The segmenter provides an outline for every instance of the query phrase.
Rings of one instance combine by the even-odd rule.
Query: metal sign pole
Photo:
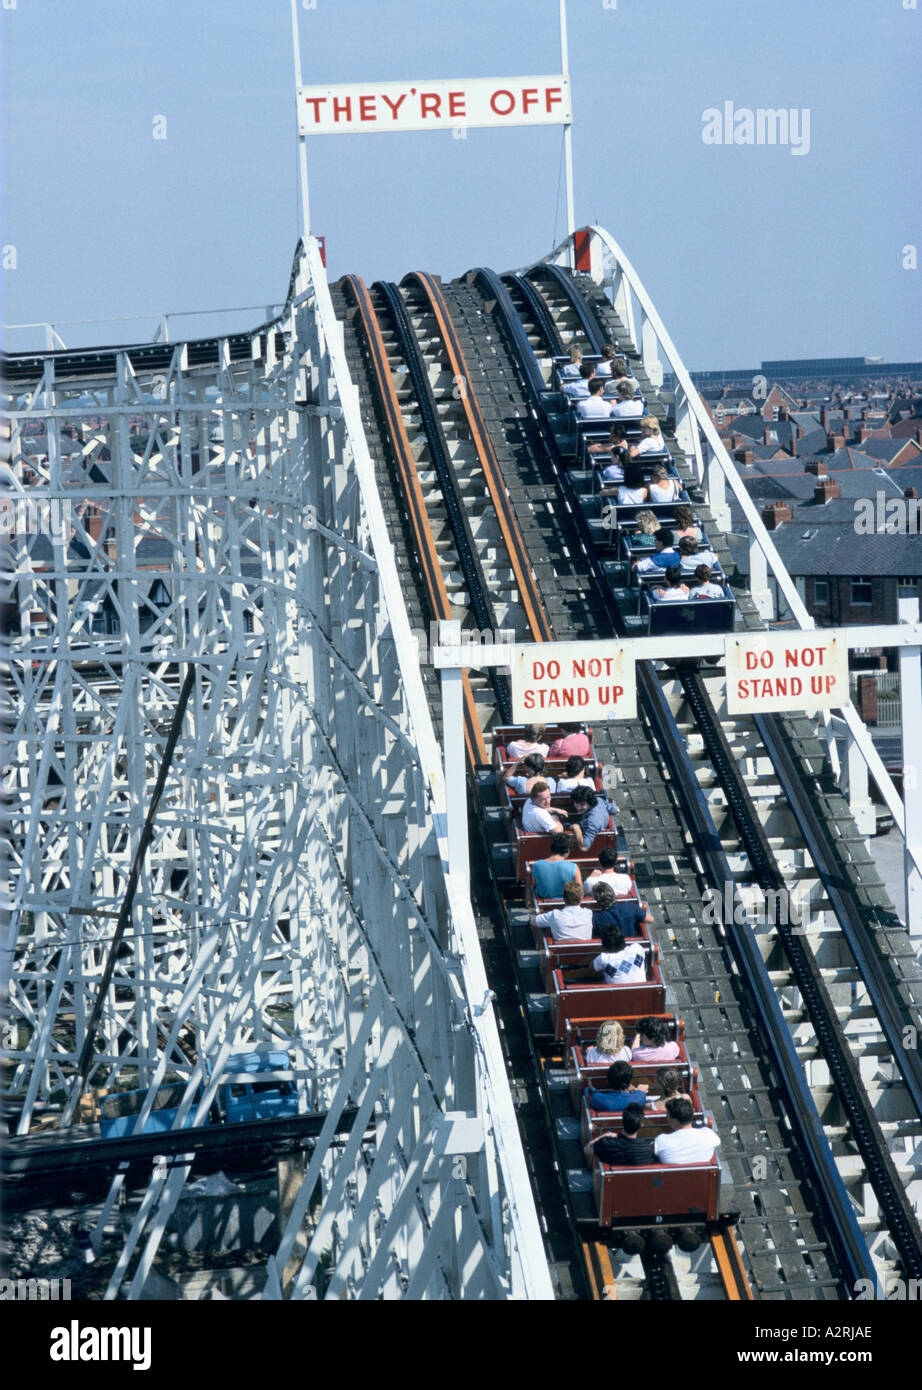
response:
[[[572,121],[568,121],[564,128],[564,150],[568,237],[573,238],[575,231],[575,218],[572,161]],[[566,16],[566,0],[559,0],[561,56],[562,74],[570,91]],[[575,248],[571,241],[570,252],[570,267],[575,266]]]
[[[299,180],[302,224],[301,233],[305,243],[310,235],[310,218],[306,137],[300,134],[300,115],[297,104],[302,81],[297,5],[297,0],[290,0],[291,14],[293,54],[296,91],[296,129],[298,133],[299,159]]]

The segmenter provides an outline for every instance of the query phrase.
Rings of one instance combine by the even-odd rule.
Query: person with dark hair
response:
[[[657,1083],[660,1094],[656,1101],[651,1102],[651,1109],[661,1112],[665,1112],[667,1101],[679,1098],[691,1101],[691,1096],[682,1090],[682,1080],[680,1074],[677,1070],[670,1068],[657,1074]]]
[[[646,953],[641,942],[626,943],[624,934],[618,926],[604,925],[599,928],[601,953],[592,960],[592,968],[608,984],[642,983],[647,975]]]
[[[718,563],[716,555],[711,551],[700,547],[697,541],[689,537],[680,540],[678,545],[679,561],[683,574],[692,574],[699,564],[708,564],[708,566],[714,566]]]
[[[654,534],[654,554],[650,556],[645,556],[634,562],[633,568],[640,573],[653,572],[658,569],[665,569],[678,562],[678,554],[675,547],[674,533],[670,528],[661,526]]]
[[[585,758],[591,754],[591,746],[588,736],[583,732],[580,723],[562,722],[560,726],[564,734],[552,743],[548,756],[552,758],[568,758],[575,755]]]
[[[616,500],[619,505],[639,505],[648,501],[649,494],[644,475],[643,466],[638,460],[629,457],[623,465],[624,481],[617,489]]]
[[[622,1128],[620,1134],[604,1133],[591,1140],[583,1149],[590,1164],[593,1153],[604,1163],[619,1166],[639,1166],[653,1163],[655,1158],[653,1141],[637,1138],[644,1119],[644,1109],[639,1103],[631,1102],[622,1110]]]
[[[569,860],[568,856],[575,846],[575,838],[565,833],[553,833],[551,840],[550,853],[547,857],[532,864],[532,873],[536,898],[556,898],[562,896],[563,887],[572,880],[581,885],[582,881],[579,865]]]
[[[617,396],[619,385],[628,384],[635,395],[639,393],[640,389],[639,383],[631,374],[626,359],[619,355],[612,359],[611,366],[611,375],[606,384],[606,394],[613,397]]]
[[[589,941],[593,934],[593,918],[591,910],[581,907],[582,893],[582,886],[574,880],[564,883],[562,893],[564,906],[533,916],[532,920],[538,928],[550,930],[554,941]]]
[[[641,1019],[638,1024],[638,1030],[632,1042],[632,1060],[645,1063],[657,1063],[674,1061],[679,1057],[680,1049],[677,1042],[668,1040],[668,1025],[662,1017],[653,1016]]]
[[[563,387],[564,395],[570,400],[586,400],[590,396],[589,383],[594,378],[595,370],[592,364],[583,362],[579,367],[577,377],[566,381]]]
[[[584,420],[593,419],[610,419],[612,408],[608,402],[603,399],[603,381],[597,377],[593,377],[588,383],[588,397],[578,401],[575,411],[577,418]]]
[[[673,530],[676,541],[688,537],[698,541],[700,537],[700,532],[695,522],[692,510],[688,505],[682,504],[674,509],[674,523]]]
[[[627,1105],[636,1104],[642,1109],[646,1104],[648,1085],[634,1086],[632,1067],[628,1062],[620,1061],[610,1065],[606,1076],[607,1090],[596,1090],[590,1087],[587,1093],[588,1103],[592,1109],[610,1112],[623,1111]]]
[[[612,456],[610,462],[603,466],[600,474],[601,492],[603,496],[611,495],[616,489],[615,485],[623,483],[625,463],[636,454],[636,446],[629,444],[625,427],[619,423],[611,426],[609,442],[589,445],[587,451],[590,456],[594,454],[604,454]]]
[[[592,893],[597,885],[606,884],[610,887],[615,898],[622,898],[631,892],[632,882],[630,875],[617,871],[618,853],[614,848],[605,847],[599,851],[598,859],[600,867],[589,875],[586,880],[586,890]]]
[[[666,587],[653,588],[653,593],[658,601],[681,601],[687,599],[689,591],[682,578],[682,571],[678,565],[672,565],[666,569],[665,575]]]
[[[585,758],[579,755],[572,755],[567,759],[565,776],[557,780],[557,790],[558,794],[570,792],[579,786],[585,786],[594,790],[595,786],[593,779],[585,775],[586,763]]]
[[[572,833],[576,836],[578,845],[583,849],[589,850],[597,835],[608,830],[610,816],[617,813],[618,808],[604,794],[600,795],[590,788],[579,786],[571,793],[570,800],[573,811],[579,823],[572,825]]]
[[[652,924],[654,920],[645,905],[632,898],[617,900],[609,883],[596,879],[587,888],[595,898],[596,906],[593,910],[594,934],[598,936],[604,927],[616,927],[625,937],[640,935],[644,924]]]
[[[694,1109],[690,1100],[683,1098],[673,1098],[665,1103],[670,1132],[657,1137],[654,1144],[655,1157],[664,1164],[704,1163],[710,1160],[721,1143],[720,1137],[711,1128],[704,1126],[693,1128]]]
[[[522,795],[528,795],[537,779],[542,778],[546,780],[553,795],[556,790],[556,784],[554,779],[546,774],[544,770],[545,757],[536,753],[528,755],[519,762],[515,769],[506,774],[504,780],[511,792]]]
[[[506,752],[509,757],[518,760],[535,752],[545,757],[548,752],[548,744],[543,741],[544,727],[533,724],[526,724],[521,737],[511,740],[506,746]]]
[[[609,343],[603,347],[599,361],[596,366],[596,372],[597,376],[607,379],[611,377],[612,373],[612,362],[617,354],[616,348],[613,344]]]
[[[695,567],[694,574],[695,584],[690,587],[689,596],[693,599],[725,598],[724,590],[721,585],[713,581],[710,566],[706,564],[701,564]]]

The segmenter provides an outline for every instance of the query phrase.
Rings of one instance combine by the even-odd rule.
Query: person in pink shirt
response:
[[[553,743],[547,755],[548,758],[567,758],[576,755],[586,758],[591,754],[591,744],[586,734],[581,732],[579,723],[562,723],[561,727],[565,732],[564,736]]]
[[[637,1033],[632,1042],[632,1061],[645,1063],[666,1062],[677,1060],[680,1050],[677,1042],[667,1040],[667,1025],[665,1020],[657,1017],[648,1017],[640,1020]]]

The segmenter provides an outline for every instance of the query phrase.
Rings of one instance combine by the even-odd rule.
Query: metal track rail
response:
[[[908,1271],[918,1268],[920,1253],[918,1224],[905,1194],[883,1136],[819,972],[802,941],[789,931],[782,931],[790,962],[805,1001],[810,998],[810,1012],[860,1150],[892,1236]],[[810,800],[777,728],[772,729],[772,721],[758,721],[759,731],[795,813],[808,848],[816,848],[814,859],[868,988],[880,1023],[916,1105],[922,1062],[900,1046],[900,1035],[908,1020],[907,1011],[897,997],[892,976],[887,978],[877,943],[870,938],[853,899],[842,890],[841,864],[837,864],[836,846]],[[536,270],[535,278],[549,282],[557,293],[568,293],[584,333],[597,349],[606,336],[563,268],[546,266]],[[763,834],[764,846],[772,862],[762,864],[762,886],[777,889],[784,882]],[[740,783],[736,764],[728,749],[721,764],[727,776]],[[734,787],[734,796],[723,786],[734,809],[743,804]],[[749,807],[747,818],[762,831],[753,808]],[[760,851],[758,847],[751,861],[756,867]]]
[[[922,1236],[864,1086],[816,960],[783,911],[779,891],[785,889],[785,881],[699,673],[683,664],[678,671],[686,699],[726,798],[760,889],[772,893],[775,906],[775,931],[787,957],[849,1124],[886,1222],[909,1277],[922,1276]],[[783,790],[788,794],[788,783],[782,775]]]
[[[802,1098],[807,1128],[810,1132],[817,1158],[822,1164],[827,1184],[835,1192],[835,1203],[815,1201],[828,1212],[837,1211],[839,1220],[830,1222],[831,1227],[839,1231],[837,1243],[839,1257],[845,1271],[850,1271],[853,1278],[865,1276],[873,1267],[851,1210],[849,1201],[836,1169],[811,1098],[808,1093]],[[506,327],[530,384],[534,397],[538,391],[533,354],[523,349],[524,333],[520,324],[509,321],[510,301],[503,305],[495,283],[485,282],[485,288],[498,300],[498,310],[506,319]],[[769,1038],[780,1024],[779,1037],[786,1037],[787,1033],[757,949],[753,940],[753,970],[764,977],[763,983],[768,986],[764,995],[764,1003],[769,1009],[767,1034]],[[599,569],[593,546],[571,487],[569,493],[573,518],[581,533],[586,554],[600,587],[606,589],[606,581]],[[674,751],[676,761],[673,771],[677,781],[684,781],[687,791],[697,787],[693,772],[684,750],[677,739]],[[789,1057],[775,1057],[777,1071],[796,1088],[798,1077],[802,1085],[803,1077],[795,1054],[791,1048]],[[709,826],[705,823],[700,827],[700,838],[706,848],[711,849],[720,843],[712,820]],[[586,334],[591,342],[598,344],[600,339],[593,327],[590,315],[585,311],[581,316]],[[719,871],[710,875],[715,883],[733,879],[729,867],[724,862]],[[568,491],[566,475],[562,471],[561,478],[564,491]],[[653,686],[648,685],[648,703],[653,701]],[[662,699],[658,680],[654,674],[651,678]],[[667,706],[664,717],[669,724],[673,722]],[[516,343],[516,328],[521,331]],[[529,372],[529,357],[532,365]]]
[[[369,292],[359,276],[346,276],[342,284],[358,309],[362,331],[374,374],[375,388],[384,415],[391,451],[408,515],[418,561],[422,568],[427,605],[434,619],[452,619],[455,615],[447,591],[413,453],[395,388],[381,329]],[[469,764],[476,765],[486,761],[486,751],[469,676],[465,671],[462,677],[466,746]]]

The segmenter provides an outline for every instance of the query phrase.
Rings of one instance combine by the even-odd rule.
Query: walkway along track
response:
[[[581,306],[567,274],[549,267],[538,267],[534,273],[535,278],[549,294],[542,313],[535,313],[535,285],[505,277],[505,284],[512,292],[518,314],[525,321],[522,325],[532,344],[543,339],[545,353],[559,351],[565,339],[555,330],[551,335],[546,328],[548,315],[556,312],[559,320],[561,305],[566,305],[569,330],[590,341],[597,348],[602,340],[597,324],[594,331],[586,306]],[[888,1213],[888,1222],[908,1272],[915,1268],[918,1252],[918,1227],[914,1220],[879,1128],[866,1100],[864,1104],[854,1096],[855,1114],[863,1113],[864,1121],[855,1121],[865,1129],[866,1141],[862,1151],[867,1155],[868,1168]],[[853,1254],[858,1258],[845,1261],[854,1278],[865,1262],[860,1253],[860,1245],[856,1244]],[[833,1012],[822,1030],[837,1037],[844,1048],[844,1041]],[[891,990],[891,1005],[898,1022],[906,1019],[906,1005],[893,1000]],[[920,1059],[913,1053],[905,1062],[907,1071],[911,1072]],[[829,853],[827,859],[834,854],[836,846],[827,832],[825,836]],[[904,934],[896,940],[904,948],[899,954],[905,959],[908,945]],[[607,324],[604,336],[606,340],[614,336],[616,325]],[[825,877],[832,883],[836,882],[835,873],[827,864]],[[796,728],[799,746],[803,744],[803,729]],[[753,612],[751,603],[743,606],[751,620]],[[601,293],[592,285],[596,299],[601,299]],[[733,760],[729,759],[726,767],[736,769]],[[846,1062],[843,1075],[849,1070]],[[495,285],[485,287],[495,291]]]

